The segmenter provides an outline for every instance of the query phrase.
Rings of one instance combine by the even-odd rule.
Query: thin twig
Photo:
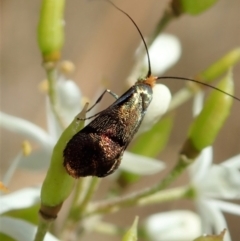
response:
[[[35,241],[43,241],[45,236],[49,229],[51,224],[52,224],[53,220],[49,220],[43,219],[41,215],[38,216],[40,217],[39,220],[37,230],[34,240]]]
[[[86,216],[102,213],[110,213],[115,212],[122,208],[132,206],[138,204],[142,198],[147,197],[158,192],[162,190],[171,184],[187,167],[192,161],[181,155],[179,161],[169,174],[158,184],[152,187],[148,188],[142,190],[125,196],[121,198],[115,198],[111,200],[102,202],[97,204],[89,210],[86,214]]]
[[[50,68],[46,68],[46,72],[48,80],[49,85],[49,89],[48,93],[50,101],[52,111],[59,124],[62,128],[63,129],[65,129],[66,126],[59,113],[57,105],[57,101],[56,84],[56,68],[54,67]]]

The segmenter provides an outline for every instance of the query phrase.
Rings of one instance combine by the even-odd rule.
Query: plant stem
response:
[[[40,214],[40,216],[38,224],[37,232],[35,236],[34,241],[43,241],[45,236],[49,229],[51,224],[52,224],[53,220],[51,219],[52,220],[47,220],[42,218]]]
[[[139,199],[137,203],[138,206],[144,206],[152,204],[157,204],[166,202],[173,201],[185,198],[193,198],[194,196],[194,191],[193,187],[186,185],[188,186],[185,186],[174,188],[169,189],[161,191],[158,192],[149,196]]]
[[[93,227],[93,231],[98,233],[110,235],[114,236],[118,235],[122,235],[124,230],[118,227],[117,226],[110,223],[105,222],[101,221],[99,222],[98,223],[98,224]]]
[[[175,18],[174,14],[170,9],[166,9],[163,16],[160,20],[155,29],[154,32],[150,38],[148,42],[148,46],[149,46],[153,43],[155,39],[164,29],[170,22],[172,20]]]
[[[91,199],[94,194],[95,191],[99,183],[99,180],[101,180],[97,177],[92,177],[92,179],[88,190],[82,202],[80,207],[82,212],[84,212],[84,209],[85,211],[87,205]]]
[[[46,72],[49,85],[49,89],[48,93],[50,101],[52,111],[59,124],[62,128],[63,129],[65,129],[66,126],[61,117],[58,110],[57,103],[56,83],[56,68],[53,66],[49,67],[46,67]]]
[[[87,181],[83,178],[80,178],[80,179],[77,183],[74,194],[74,197],[73,198],[71,207],[73,207],[77,206],[79,201],[84,189],[84,184],[85,182],[83,181]]]
[[[71,218],[77,221],[85,214],[87,207],[87,206],[95,192],[96,189],[99,183],[100,179],[97,177],[92,177],[92,178],[87,191],[81,203],[79,204],[75,203],[75,206],[74,204],[73,208],[70,213],[70,218]]]
[[[170,112],[175,109],[182,105],[182,104],[188,100],[192,97],[194,93],[188,88],[185,88],[187,87],[181,89],[176,93],[175,93],[173,97],[169,107],[167,111],[168,112]]]

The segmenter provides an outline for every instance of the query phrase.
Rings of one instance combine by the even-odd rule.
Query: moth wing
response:
[[[64,165],[70,175],[76,178],[84,176],[95,176],[102,177],[108,175],[114,171],[119,165],[124,151],[127,147],[133,136],[141,123],[141,106],[136,106],[136,104],[131,102],[135,88],[131,88],[110,106],[106,109],[99,113],[99,115],[79,132],[73,136],[73,138],[68,142],[64,151]]]

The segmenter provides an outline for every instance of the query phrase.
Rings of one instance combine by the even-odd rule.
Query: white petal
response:
[[[36,187],[34,188],[28,188],[22,189],[18,191],[9,194],[3,195],[1,196],[0,201],[0,214],[4,213],[11,210],[16,209],[26,208],[31,206],[38,202],[40,202],[40,187]]]
[[[196,237],[201,235],[201,223],[198,215],[190,211],[180,210],[178,211],[172,211],[155,214],[150,216],[146,221],[146,230],[149,235],[151,240],[158,241],[191,241]]]
[[[207,207],[203,198],[202,200],[200,196],[199,200],[198,198],[195,203],[199,214],[201,219],[202,225],[202,233],[209,234],[211,234],[212,230],[212,223],[211,216],[209,216],[208,207],[208,205]]]
[[[66,126],[71,123],[71,122],[74,118],[80,111],[81,107],[81,98],[82,96],[80,91],[78,87],[74,81],[65,79],[66,78],[62,76],[58,78],[57,86],[56,86],[58,98],[58,110],[64,123]],[[58,139],[62,132],[62,127],[61,127],[53,114],[48,99],[47,101],[47,112],[48,128],[49,132],[55,139],[56,140]]]
[[[19,167],[32,170],[39,171],[48,168],[51,158],[52,152],[52,148],[51,150],[41,149],[37,149],[39,150],[35,150],[28,156],[21,156]]]
[[[81,99],[82,95],[77,85],[74,81],[62,79],[62,80],[58,82],[57,88],[58,88],[59,101],[59,105],[61,110],[61,114],[62,114],[67,124],[70,124],[71,122],[74,118],[80,111],[81,107]]]
[[[165,164],[162,162],[158,160],[140,155],[135,154],[125,151],[120,167],[123,170],[127,171],[140,175],[151,175],[157,173],[161,171],[165,168]]]
[[[179,60],[181,53],[181,46],[179,41],[175,36],[168,34],[161,34],[156,38],[151,46],[150,45],[149,51],[151,63],[152,71],[155,75],[159,75],[161,74],[171,67]],[[144,65],[147,66],[147,56],[145,55],[144,61]]]
[[[21,161],[22,156],[22,152],[20,152],[14,159],[11,163],[10,167],[8,169],[5,174],[3,178],[3,183],[6,185],[8,185],[11,180],[14,173],[18,166],[20,161]]]
[[[240,216],[240,205],[224,201],[216,200],[213,199],[209,201],[211,204],[217,207],[222,211],[224,212],[231,213],[231,214]]]
[[[239,154],[235,156],[234,156],[222,163],[221,164],[222,166],[238,169],[240,169],[240,154]]]
[[[48,131],[50,135],[54,141],[55,143],[58,140],[63,130],[62,126],[60,124],[53,113],[51,107],[50,102],[48,97],[46,97],[46,109],[47,119]],[[62,119],[62,116],[61,117]]]
[[[214,203],[213,203],[208,200],[201,202],[204,203],[204,207],[202,208],[206,209],[204,211],[208,213],[208,218],[207,222],[211,221],[211,225],[215,233],[221,233],[224,228],[228,229],[228,226],[224,216],[217,206],[215,206]],[[229,232],[226,232],[226,233],[224,237],[224,241],[231,241],[231,238]],[[205,232],[205,230],[202,231]]]
[[[138,132],[138,134],[148,130],[149,129],[160,119],[163,114],[165,114],[169,106],[171,99],[171,94],[169,90],[166,86],[161,84],[157,84],[153,89],[153,97],[152,101],[149,106],[145,116]]]
[[[204,93],[205,92],[201,91],[197,93],[194,98],[193,103],[193,116],[197,116],[201,111],[203,107]]]
[[[204,181],[207,174],[212,163],[213,150],[212,147],[208,147],[204,149],[200,155],[195,161],[192,165],[190,165],[189,169],[192,182],[196,184],[196,186],[198,182],[200,186],[203,180]]]
[[[36,125],[26,120],[12,116],[8,115],[4,113],[0,112],[0,125],[4,128],[16,133],[21,134],[26,138],[34,141],[38,143],[46,148],[52,148],[54,144],[54,142],[52,138],[42,129]]]
[[[4,217],[0,217],[0,232],[18,241],[30,241],[34,240],[35,232],[36,234],[37,227],[30,223],[23,220],[9,217],[6,217],[2,216]],[[46,241],[57,241],[59,240],[49,233],[47,233],[44,239]]]
[[[237,169],[225,167],[221,165],[213,165],[209,170],[207,175],[204,180],[201,181],[203,182],[196,184],[198,185],[198,189],[202,191],[203,192],[205,196],[217,198],[234,199],[240,198],[240,183],[239,172]]]

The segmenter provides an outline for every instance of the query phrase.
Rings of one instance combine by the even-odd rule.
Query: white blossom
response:
[[[211,233],[212,229],[216,233],[220,233],[224,228],[228,228],[223,212],[229,213],[240,216],[240,205],[232,203],[231,200],[240,200],[240,181],[239,177],[240,163],[240,155],[236,155],[236,156],[220,164],[212,164],[212,147],[209,147],[204,150],[200,156],[193,165],[189,167],[191,182],[197,194],[196,201],[196,205],[202,220],[203,228],[203,233]],[[231,239],[228,231],[226,234],[226,241],[230,241]]]
[[[201,222],[199,216],[195,213],[191,211],[185,210],[176,210],[154,214],[148,217],[145,222],[145,226],[147,233],[149,237],[152,241],[191,241],[196,237],[201,235]]]
[[[203,150],[201,154],[189,168],[191,183],[196,192],[196,205],[202,220],[203,232],[211,233],[213,229],[215,233],[220,233],[225,228],[227,228],[227,224],[223,212],[229,213],[240,216],[240,205],[232,203],[231,201],[240,200],[240,180],[239,176],[240,164],[240,154],[237,155],[219,164],[213,164],[213,151],[212,147],[208,147]],[[193,110],[195,115],[199,113],[202,107],[203,99],[203,95],[199,94],[195,99],[194,108]],[[225,241],[230,241],[231,239],[229,232],[226,232]]]

